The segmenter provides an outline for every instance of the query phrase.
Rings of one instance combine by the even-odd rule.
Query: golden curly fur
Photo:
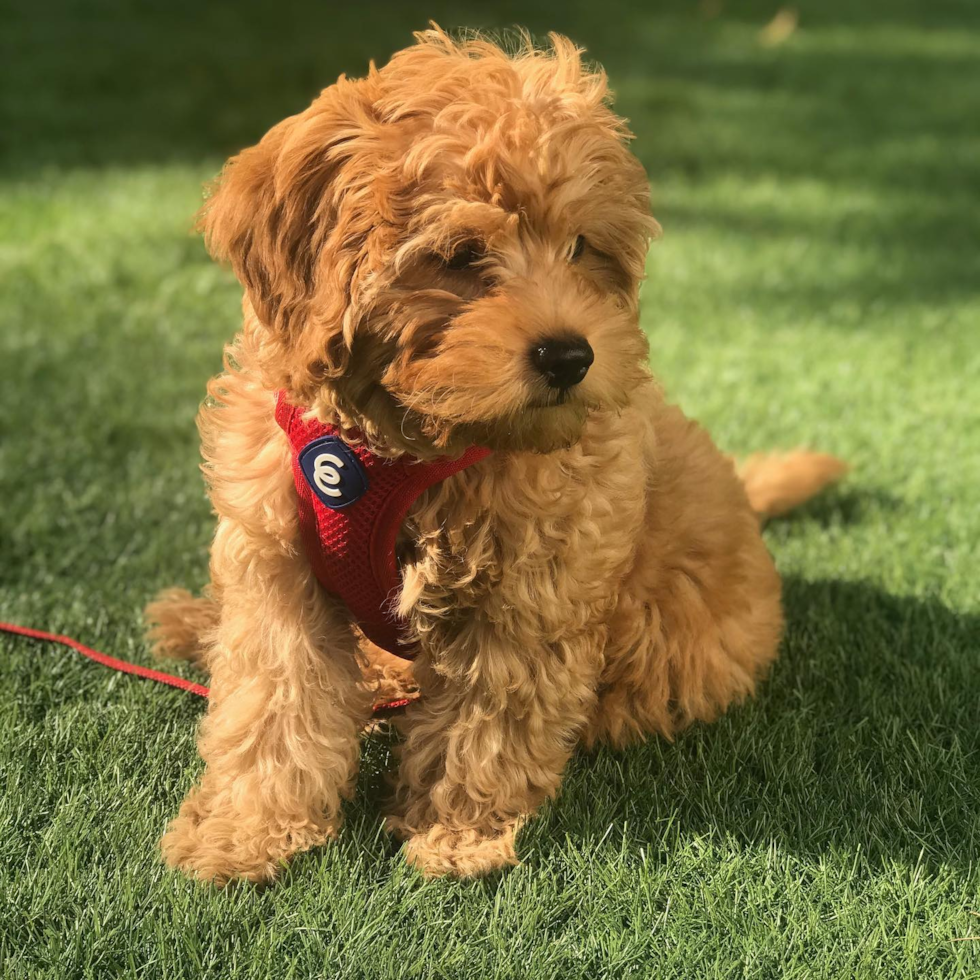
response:
[[[622,744],[714,716],[747,694],[775,655],[782,627],[779,580],[759,533],[759,520],[733,467],[698,426],[666,403],[648,371],[636,304],[649,240],[656,232],[644,170],[627,148],[628,130],[610,109],[605,75],[583,65],[578,49],[558,35],[544,51],[526,44],[512,54],[482,39],[455,41],[435,28],[361,80],[341,77],[300,114],[287,119],[227,164],[201,214],[201,225],[214,256],[231,262],[245,289],[244,324],[199,416],[207,478],[217,519],[208,596],[169,591],[147,609],[159,652],[200,658],[212,675],[212,696],[199,739],[206,770],[162,840],[168,862],[213,881],[272,879],[284,859],[335,834],[354,779],[372,693],[416,684],[422,696],[407,712],[389,828],[405,840],[405,857],[428,874],[476,875],[515,862],[515,832],[558,785],[577,742]],[[496,452],[423,494],[408,515],[400,610],[420,650],[412,675],[395,659],[360,643],[344,608],[317,584],[300,542],[289,445],[273,417],[274,391],[279,390],[380,454],[433,458],[483,443]],[[747,482],[759,512],[798,504],[841,471],[829,456],[753,460]],[[532,345],[556,336],[586,338],[595,359],[580,385],[550,388],[527,355]]]

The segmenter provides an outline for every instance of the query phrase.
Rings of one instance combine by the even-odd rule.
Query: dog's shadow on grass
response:
[[[856,488],[845,483],[815,497],[790,513],[780,517],[773,527],[778,527],[784,536],[788,536],[805,524],[815,523],[823,527],[837,526],[848,527],[862,523],[874,517],[879,519],[900,509],[903,505],[899,498],[882,489]]]
[[[657,738],[618,754],[605,750],[573,759],[561,798],[524,834],[525,849],[547,863],[567,841],[578,847],[631,847],[669,860],[675,849],[702,843],[739,852],[777,848],[808,858],[846,850],[880,866],[891,861],[966,866],[977,860],[980,820],[980,617],[955,613],[934,600],[893,597],[868,584],[790,579],[785,582],[787,633],[779,663],[756,700],[734,709],[716,724],[694,726],[670,742]]]

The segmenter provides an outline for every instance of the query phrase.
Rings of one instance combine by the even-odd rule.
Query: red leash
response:
[[[209,689],[203,685],[172,675],[113,657],[91,648],[69,637],[0,621],[0,631],[23,636],[40,641],[57,643],[75,650],[84,656],[102,665],[115,670],[169,685],[205,698],[209,697]],[[384,715],[406,707],[414,698],[400,698],[374,705],[373,712],[379,715]]]
[[[9,623],[0,622],[0,631],[17,634],[37,640],[57,643],[71,648],[100,664],[113,669],[173,686],[205,698],[209,696],[209,688],[182,678],[115,658],[95,650],[69,637],[33,629]]]

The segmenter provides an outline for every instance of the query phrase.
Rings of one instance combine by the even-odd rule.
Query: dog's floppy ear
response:
[[[350,338],[344,338],[345,299],[357,258],[349,244],[357,239],[357,225],[364,221],[343,207],[343,171],[350,165],[371,110],[355,82],[343,78],[326,90],[302,113],[288,118],[270,130],[260,142],[229,159],[198,216],[197,226],[204,234],[207,247],[215,258],[230,262],[261,322],[271,329],[293,356],[295,376],[305,355],[310,355],[306,367],[324,377],[343,372]]]

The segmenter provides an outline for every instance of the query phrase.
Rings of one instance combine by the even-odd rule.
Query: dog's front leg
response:
[[[207,767],[198,787],[190,793],[161,843],[166,860],[194,875],[221,883],[237,877],[259,882],[273,878],[284,858],[321,842],[335,832],[339,822],[341,798],[349,792],[358,762],[359,732],[370,712],[365,693],[359,689],[354,637],[337,606],[315,584],[304,558],[257,547],[244,528],[228,520],[220,522],[212,554],[212,570],[221,595],[220,624],[207,658],[212,671],[211,702],[201,729],[199,748]]]
[[[518,650],[492,641],[481,644],[458,670],[436,670],[423,659],[417,668],[422,697],[404,719],[405,741],[402,747],[396,797],[397,811],[388,821],[389,828],[405,840],[404,857],[427,875],[477,876],[517,862],[514,838],[523,821],[547,798],[555,795],[572,748],[594,705],[602,644],[597,635],[580,635],[550,647],[532,643]]]

